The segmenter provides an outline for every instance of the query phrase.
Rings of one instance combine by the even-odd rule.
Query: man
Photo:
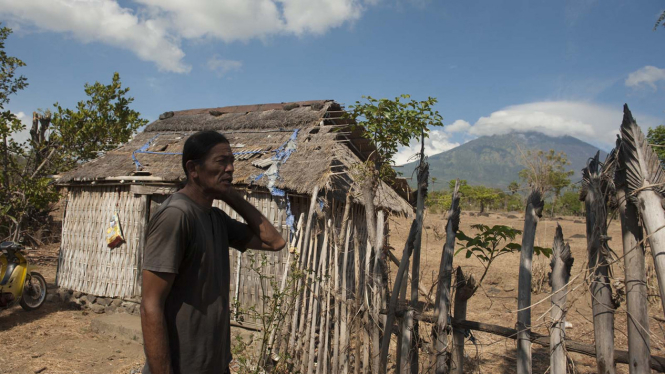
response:
[[[186,140],[183,151],[182,165],[187,177],[185,187],[167,199],[152,217],[148,226],[143,266],[141,318],[146,358],[143,373],[159,374],[198,373],[226,373],[231,359],[230,344],[229,285],[229,245],[239,250],[254,249],[277,251],[285,247],[285,241],[268,220],[233,188],[232,183],[234,157],[228,139],[213,130],[194,134]],[[246,224],[233,220],[221,210],[211,207],[214,199],[222,200],[244,218]]]

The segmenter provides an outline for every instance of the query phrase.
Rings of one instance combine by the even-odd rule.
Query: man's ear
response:
[[[186,167],[188,174],[189,178],[196,178],[198,174],[198,170],[197,166],[199,166],[199,165],[196,161],[190,160],[186,162]]]

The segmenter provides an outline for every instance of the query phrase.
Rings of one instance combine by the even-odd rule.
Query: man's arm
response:
[[[168,335],[164,311],[166,299],[171,289],[176,274],[168,273],[154,272],[147,270],[143,270],[142,274],[143,278],[142,285],[141,321],[144,343],[144,347],[148,365],[152,374],[172,374],[172,370]]]
[[[285,241],[277,230],[266,217],[251,204],[244,199],[235,189],[231,189],[223,200],[245,220],[253,235],[245,246],[249,249],[255,249],[271,251],[279,251],[286,245]]]

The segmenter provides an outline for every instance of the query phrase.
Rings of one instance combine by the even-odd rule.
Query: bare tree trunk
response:
[[[448,320],[451,310],[451,284],[455,239],[459,227],[460,215],[459,201],[460,203],[459,188],[459,180],[457,180],[455,186],[452,196],[452,203],[448,215],[448,220],[446,226],[446,241],[444,246],[440,265],[435,306],[435,314],[437,317],[437,322],[433,329],[434,353],[433,361],[435,361],[435,374],[442,374],[448,372],[447,357],[446,352],[448,348]]]
[[[603,173],[600,169],[599,154],[597,154],[583,171],[583,186],[582,197],[585,203],[586,213],[586,228],[588,251],[588,270],[592,274],[590,288],[591,293],[597,366],[598,374],[611,374],[615,373],[614,360],[614,304],[612,300],[612,292],[610,284],[608,258],[610,251],[607,245],[607,223],[606,198],[603,192],[604,188]]]
[[[4,187],[7,195],[8,193],[9,195],[9,187],[10,189],[9,180],[9,164],[8,151],[7,136],[3,134],[3,177]]]
[[[640,223],[637,207],[628,198],[626,192],[627,187],[625,181],[625,165],[621,165],[616,174],[615,183],[617,189],[616,193],[619,204],[619,209],[622,231],[622,238],[624,254],[625,282],[627,313],[628,346],[630,364],[629,368],[630,374],[648,373],[650,369],[650,341],[645,263],[645,249],[643,243],[643,229]]]
[[[344,333],[345,341],[348,333],[346,326],[347,322],[347,272],[350,232],[349,220],[351,204],[351,196],[349,192],[346,198],[340,233],[341,240],[336,244],[340,248],[344,248],[344,253],[341,268],[340,270],[338,250],[335,251],[335,266],[336,270],[335,275],[335,325],[333,349],[332,373],[347,372],[346,358],[340,370],[340,334]],[[341,348],[345,348],[344,343]]]
[[[383,210],[379,210],[377,214],[376,246],[375,250],[374,269],[373,273],[374,283],[373,301],[370,315],[372,320],[371,322],[374,327],[371,331],[372,349],[372,372],[377,373],[380,366],[380,346],[381,342],[380,331],[380,309],[384,303],[382,299],[383,295],[383,278],[385,270],[385,253],[383,248],[384,242],[384,235],[385,213]],[[383,326],[384,330],[388,327]],[[388,334],[391,334],[388,329]]]
[[[473,295],[475,291],[475,281],[472,275],[465,276],[460,266],[458,267],[456,273],[456,289],[454,303],[454,320],[459,321],[466,320],[467,302]],[[453,336],[452,369],[452,373],[457,374],[463,374],[464,356],[464,333],[458,329],[453,329]]]
[[[665,215],[663,211],[663,198],[665,194],[665,173],[656,154],[648,144],[643,133],[633,118],[631,112],[625,104],[623,121],[621,127],[621,145],[620,162],[625,168],[628,198],[639,208],[640,215],[646,231],[653,258],[656,271],[663,310],[665,311],[665,228]]]
[[[569,245],[564,243],[563,233],[560,225],[557,225],[556,234],[554,240],[551,267],[552,271],[550,275],[553,296],[552,297],[552,303],[551,316],[553,323],[550,333],[550,374],[566,374],[565,331],[565,316],[566,306],[567,286],[570,276],[570,272],[574,259],[572,258]]]
[[[532,370],[530,331],[531,323],[531,297],[532,263],[533,249],[537,225],[544,205],[541,194],[538,190],[533,190],[528,199],[525,211],[525,219],[520,257],[520,264],[518,288],[518,305],[517,328],[518,332],[517,347],[517,374],[531,374]]]
[[[383,336],[381,346],[380,359],[378,369],[379,374],[385,374],[387,367],[387,359],[389,350],[391,335],[389,332],[393,325],[395,320],[395,313],[399,296],[406,279],[405,275],[408,268],[411,253],[413,249],[417,228],[417,221],[413,220],[405,245],[401,261],[395,278],[395,282],[388,305],[388,309],[386,323],[386,332]],[[400,355],[401,346],[397,348],[401,363],[408,362],[408,348],[407,351],[407,356]],[[400,365],[397,369],[400,370]]]
[[[419,374],[419,355],[417,343],[418,333],[418,321],[414,320],[413,315],[418,306],[419,286],[420,257],[422,238],[422,229],[424,221],[424,205],[427,194],[429,175],[429,166],[424,160],[422,150],[421,151],[421,159],[418,172],[418,184],[417,201],[416,220],[418,224],[413,253],[412,273],[411,294],[411,298],[410,307],[405,317],[407,328],[410,330],[406,340],[410,340],[411,346],[410,356],[411,366],[411,374]]]

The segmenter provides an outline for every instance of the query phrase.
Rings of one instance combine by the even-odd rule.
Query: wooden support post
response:
[[[614,304],[612,298],[612,291],[610,286],[608,257],[610,253],[607,243],[607,222],[606,197],[604,193],[606,189],[603,172],[599,159],[599,152],[595,157],[588,162],[588,166],[583,171],[583,188],[581,196],[585,203],[588,262],[588,267],[591,274],[590,293],[591,293],[594,328],[594,337],[597,355],[596,357],[598,374],[611,374],[615,373],[614,360]]]
[[[527,206],[525,210],[525,219],[520,257],[520,263],[518,287],[518,306],[517,327],[518,331],[517,344],[517,374],[531,374],[532,370],[530,333],[531,321],[531,292],[532,270],[532,260],[534,243],[537,225],[540,217],[541,217],[544,204],[541,193],[537,190],[533,190],[530,195],[527,201]]]
[[[557,224],[556,232],[553,245],[553,251],[551,261],[551,270],[550,279],[552,287],[552,303],[551,316],[553,323],[550,332],[550,374],[566,374],[565,332],[565,319],[567,288],[567,284],[569,280],[571,268],[574,260],[571,255],[569,244],[564,244],[564,240],[561,226]]]
[[[422,238],[422,229],[424,221],[424,205],[427,194],[429,175],[429,165],[425,162],[421,152],[421,159],[418,170],[418,177],[417,208],[416,213],[417,229],[413,252],[412,273],[410,311],[405,315],[406,325],[408,330],[404,340],[410,344],[410,369],[411,374],[419,374],[419,352],[417,342],[419,330],[418,321],[413,320],[413,312],[418,306],[419,273],[420,267],[420,258]]]
[[[454,321],[466,320],[467,304],[468,299],[472,297],[475,291],[475,281],[472,275],[465,276],[460,266],[458,267],[456,273],[456,289],[454,303]],[[453,329],[452,371],[451,372],[455,374],[463,374],[464,356],[464,341],[465,337],[463,331],[459,329]]]
[[[650,362],[650,341],[645,263],[645,249],[643,243],[643,229],[640,223],[637,206],[633,203],[634,199],[629,199],[627,191],[625,158],[621,156],[621,140],[618,140],[616,148],[612,155],[617,156],[619,166],[615,173],[616,196],[619,204],[619,212],[622,230],[622,239],[624,255],[625,281],[627,316],[627,328],[630,365],[629,370],[630,374],[648,373]]]
[[[639,209],[640,216],[644,225],[654,260],[654,266],[656,271],[663,310],[665,311],[665,228],[665,215],[663,211],[663,198],[665,194],[665,173],[656,154],[650,146],[641,130],[633,118],[628,106],[625,104],[623,121],[621,127],[621,151],[619,157],[620,163],[623,167],[626,174],[627,196]]]
[[[371,266],[372,242],[370,235],[366,239],[366,243],[364,253],[364,275],[362,299],[361,315],[362,325],[362,365],[363,363],[362,372],[364,374],[369,374],[370,360],[370,349],[372,344],[371,339],[371,331],[373,327],[370,323],[369,315],[371,306],[368,301],[371,300],[371,285],[373,281],[373,276],[371,272]]]
[[[305,271],[307,267],[306,258],[310,247],[310,234],[313,216],[315,212],[316,199],[318,195],[319,188],[318,185],[313,188],[310,204],[304,235],[304,247],[300,253],[299,262],[299,271]],[[289,342],[289,348],[294,355],[298,351],[298,347],[296,345],[299,322],[297,317],[300,315],[302,301],[304,297],[303,279],[299,277],[296,287],[296,299],[294,309],[294,316],[292,322],[291,336]]]
[[[435,315],[437,315],[437,322],[433,329],[433,334],[432,339],[434,342],[433,362],[435,362],[435,374],[443,374],[448,372],[447,358],[448,340],[448,320],[451,310],[451,284],[455,239],[459,227],[460,215],[459,179],[457,180],[452,195],[452,203],[448,213],[448,220],[445,227],[446,231],[446,238],[441,259],[438,280],[435,308]]]
[[[315,309],[314,311],[315,301],[315,292],[316,286],[315,281],[318,276],[317,255],[319,248],[318,234],[313,236],[313,241],[311,253],[312,257],[308,273],[305,277],[309,280],[306,292],[307,291],[309,294],[309,299],[307,305],[302,309],[305,316],[303,319],[305,322],[300,332],[301,340],[299,347],[301,350],[301,373],[307,373],[307,365],[310,355],[314,353],[308,349],[309,333],[313,324],[314,326],[317,316]]]
[[[395,320],[395,312],[397,308],[397,304],[402,288],[405,284],[405,276],[415,239],[417,228],[417,221],[413,220],[404,249],[401,261],[396,275],[395,282],[388,305],[388,311],[386,321],[386,329],[391,329]],[[390,343],[390,333],[385,333],[382,338],[379,366],[377,371],[381,374],[385,374],[387,369],[387,360]],[[400,351],[401,347],[397,346],[399,361],[408,361],[405,356],[401,356]],[[400,370],[400,365],[397,369]]]
[[[319,348],[316,372],[318,374],[328,374],[328,352],[330,332],[330,324],[332,321],[330,313],[331,288],[330,279],[331,275],[329,270],[335,268],[332,262],[334,258],[339,258],[332,252],[337,250],[337,245],[331,244],[325,262],[325,270],[324,275],[326,295],[325,302],[325,316],[322,315],[319,337]],[[328,220],[328,229],[331,236],[332,236],[331,243],[336,242],[335,225],[331,220]]]
[[[360,374],[361,351],[362,347],[360,337],[363,332],[363,327],[361,319],[357,314],[361,309],[362,305],[362,298],[364,285],[363,278],[362,260],[360,252],[360,244],[357,227],[353,226],[354,262],[354,306],[347,308],[346,321],[352,316],[351,321],[356,322],[349,326],[350,331],[350,335],[358,337],[355,341],[354,366],[354,374]],[[350,354],[350,347],[348,337],[344,349],[347,354],[343,356],[347,364],[342,374],[348,374],[348,354]]]

